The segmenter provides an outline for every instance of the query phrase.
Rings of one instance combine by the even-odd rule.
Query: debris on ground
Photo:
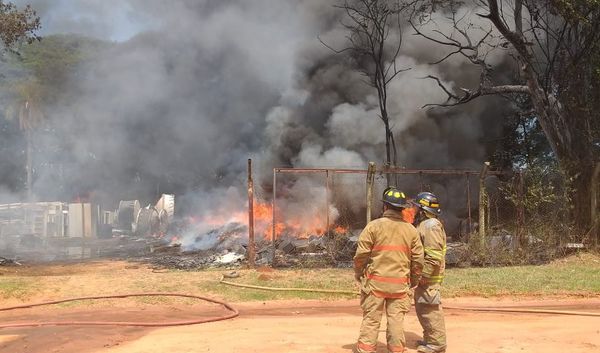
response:
[[[235,271],[231,271],[223,274],[223,278],[239,278],[240,276],[240,274],[239,273]]]
[[[2,257],[0,257],[0,266],[19,266],[22,264],[18,262],[18,261]]]
[[[242,261],[245,257],[245,255],[231,252],[228,253],[223,255],[218,258],[214,261],[215,264],[224,265],[228,265],[237,263],[241,263]]]
[[[196,270],[210,268],[222,268],[235,269],[247,264],[248,227],[242,223],[231,222],[211,229],[178,229],[167,235],[148,237],[120,236],[107,239],[89,239],[84,243],[65,244],[70,246],[79,245],[73,249],[84,258],[108,258],[141,262],[149,264],[155,270],[171,269],[182,270]],[[352,268],[353,264],[352,260],[356,250],[360,229],[339,232],[333,230],[328,234],[314,234],[303,237],[290,233],[281,234],[275,241],[261,237],[255,238],[255,265],[260,266],[316,268],[323,267]],[[461,266],[468,257],[468,246],[463,243],[448,243],[447,264]],[[19,263],[6,257],[0,257],[0,266],[20,265]]]
[[[460,242],[451,242],[447,244],[447,250],[445,258],[445,263],[449,266],[466,267],[470,265],[469,254],[469,248],[468,244]]]

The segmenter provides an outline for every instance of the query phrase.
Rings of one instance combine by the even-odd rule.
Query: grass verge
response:
[[[222,299],[232,302],[290,299],[315,299],[324,300],[353,299],[353,295],[297,292],[273,292],[220,285],[219,280],[226,270],[186,271],[162,271],[156,273],[142,265],[135,265],[125,262],[95,262],[64,265],[26,266],[10,272],[0,273],[0,300],[9,305],[24,302],[59,299],[71,297],[143,292],[174,292],[204,295]],[[600,255],[581,254],[553,262],[547,265],[486,268],[448,269],[443,289],[445,297],[470,296],[535,296],[539,295],[576,296],[600,296]],[[239,283],[273,287],[288,287],[356,290],[352,269],[263,269],[259,270],[236,270],[242,277],[228,280]],[[171,304],[194,305],[193,301],[187,299],[165,298],[132,298],[118,301],[105,300],[94,302],[74,302],[64,306],[113,306]]]
[[[29,294],[35,290],[35,283],[32,279],[28,278],[4,278],[0,277],[0,299],[7,299],[11,298],[20,299],[26,298]]]

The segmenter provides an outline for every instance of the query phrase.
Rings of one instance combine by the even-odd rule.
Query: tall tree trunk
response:
[[[559,163],[560,169],[564,172],[565,184],[572,189],[571,212],[571,218],[578,234],[583,234],[591,227],[590,211],[591,197],[589,192],[591,184],[594,162],[586,126],[580,126],[582,121],[587,121],[579,116],[573,116],[574,112],[568,112],[563,109],[552,93],[547,93],[542,89],[536,74],[530,65],[526,64],[524,72],[531,95],[532,102],[538,114],[538,120]]]
[[[591,195],[590,191],[592,180],[593,169],[591,166],[583,167],[577,167],[574,162],[572,167],[564,168],[568,178],[570,179],[570,185],[572,192],[571,199],[573,221],[575,225],[576,229],[579,234],[586,234],[591,226],[592,225],[591,214]]]
[[[390,167],[391,165],[391,136],[389,124],[389,121],[386,116],[383,120],[384,122],[386,141],[386,167]],[[386,178],[388,188],[390,185],[391,187],[391,175],[390,173],[386,173]]]
[[[394,167],[398,166],[397,161],[397,151],[395,139],[393,132],[390,129],[390,139],[392,151],[392,162]],[[395,186],[399,185],[399,177],[398,173],[394,173],[394,182]]]
[[[580,129],[577,125],[577,118],[569,117],[572,119],[565,119],[571,124],[566,124],[565,128],[575,141],[569,145],[558,146],[557,153],[560,168],[564,172],[565,184],[570,187],[570,193],[571,216],[575,229],[578,234],[586,234],[592,225],[591,212],[591,203],[592,199],[590,191],[592,187],[594,168],[595,164],[593,156],[591,152],[591,143],[586,143],[588,140],[585,130]]]

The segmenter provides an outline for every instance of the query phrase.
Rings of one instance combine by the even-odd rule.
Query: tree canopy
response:
[[[22,10],[18,9],[16,5],[10,2],[0,1],[0,39],[2,43],[7,49],[22,41],[30,43],[41,38],[35,33],[41,27],[41,21],[35,10],[29,4]]]

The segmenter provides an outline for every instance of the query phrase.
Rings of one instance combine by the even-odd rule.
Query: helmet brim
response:
[[[407,208],[412,207],[411,203],[410,202],[399,204],[401,203],[395,203],[383,200],[382,201],[383,203],[391,206],[397,208]]]

